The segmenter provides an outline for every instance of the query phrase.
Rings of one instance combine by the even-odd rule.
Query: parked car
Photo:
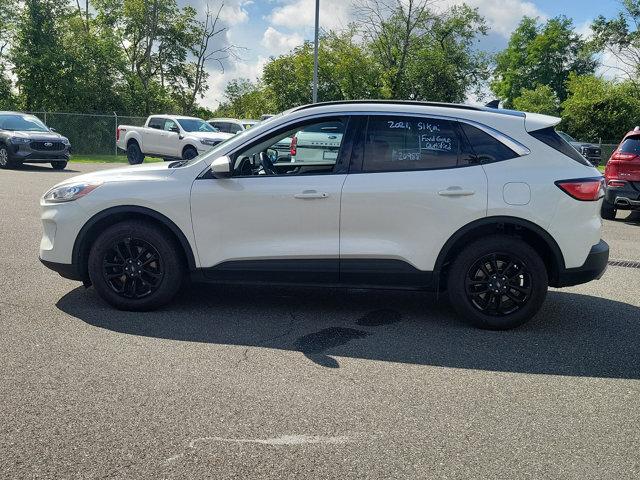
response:
[[[194,158],[200,154],[206,152],[233,135],[227,133],[219,132],[202,119],[191,117],[168,115],[153,115],[148,117],[144,127],[121,125],[117,127],[116,138],[117,148],[126,151],[129,163],[133,165],[143,163],[145,156],[161,157],[167,160],[183,159],[187,160]]]
[[[587,142],[583,142],[575,140],[574,138],[564,132],[558,131],[558,134],[581,154],[593,165],[597,167],[601,162],[601,147],[597,145]]]
[[[210,125],[219,131],[224,133],[228,133],[235,134],[250,128],[259,122],[256,120],[244,119],[242,120],[230,118],[214,118],[207,121]]]
[[[606,165],[605,171],[606,191],[601,213],[602,217],[606,219],[614,219],[618,210],[640,210],[640,127],[636,127],[633,131],[628,132],[612,155]]]
[[[343,135],[345,125],[341,122],[328,121],[328,122],[318,123],[311,128],[307,128],[298,132],[291,138],[290,145],[290,150],[291,162],[301,163],[322,162],[329,160],[333,161],[337,158]]]
[[[57,170],[63,170],[67,165],[70,155],[71,146],[68,139],[49,128],[39,119],[35,116],[18,112],[0,112],[0,168],[6,168],[17,167],[25,163],[47,163]]]
[[[553,130],[560,118],[481,107],[411,102],[365,102],[327,103],[298,107],[241,133],[194,160],[96,172],[69,179],[46,192],[41,201],[44,230],[40,251],[42,263],[66,277],[92,285],[104,300],[120,310],[150,310],[168,303],[177,294],[186,274],[199,281],[262,285],[253,292],[270,292],[263,285],[272,284],[351,286],[445,291],[461,317],[485,329],[507,329],[523,324],[539,311],[549,286],[566,287],[599,278],[607,266],[609,247],[601,238],[602,175]],[[315,132],[331,122],[343,131],[337,155],[324,155],[312,164],[290,162],[280,165],[273,145],[299,132]]]

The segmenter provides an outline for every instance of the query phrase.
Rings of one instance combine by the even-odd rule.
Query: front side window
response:
[[[164,130],[167,131],[177,131],[175,130],[179,128],[178,127],[177,124],[172,120],[168,119],[164,122]]]
[[[234,168],[234,176],[255,176],[329,174],[337,171],[346,123],[346,118],[333,118],[325,120],[305,123],[259,140],[260,141],[232,156]]]
[[[228,133],[235,134],[243,130],[242,126],[237,124],[231,123],[229,123],[228,126]]]
[[[437,169],[457,167],[460,150],[460,139],[458,134],[456,122],[425,117],[381,116],[372,116],[369,120],[365,138],[363,171],[370,172]]]

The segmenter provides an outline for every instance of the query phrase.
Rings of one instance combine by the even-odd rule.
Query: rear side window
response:
[[[518,157],[516,153],[497,139],[480,129],[462,122],[461,121],[460,125],[470,145],[471,150],[475,155],[479,163],[491,163],[510,159]]]
[[[638,155],[640,155],[640,137],[628,137],[622,142],[618,150],[623,153],[628,153]]]
[[[423,170],[457,167],[460,150],[460,140],[456,124],[448,120],[434,119],[423,117],[413,117],[371,116],[369,120],[365,141],[363,171],[368,172],[415,170]]]
[[[549,127],[536,131],[530,132],[530,135],[544,143],[557,151],[586,166],[592,166],[577,150],[568,143],[557,133],[553,127]]]
[[[158,129],[162,129],[164,128],[165,120],[161,118],[155,117],[150,119],[149,120],[148,127],[151,128]]]

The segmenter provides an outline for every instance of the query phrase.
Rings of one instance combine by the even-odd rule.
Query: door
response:
[[[180,158],[182,157],[181,147],[181,143],[180,139],[181,135],[180,128],[174,120],[166,119],[164,123],[163,135],[160,146],[162,150],[158,152],[169,157]]]
[[[150,118],[146,129],[144,129],[143,142],[143,150],[146,155],[159,154],[164,154],[163,150],[165,141],[166,133],[164,130],[166,119],[161,117],[154,117]]]
[[[389,116],[370,116],[361,146],[353,157],[352,172],[345,182],[342,194],[340,247],[341,261],[341,280],[348,283],[392,284],[428,284],[438,255],[445,242],[459,229],[471,221],[487,216],[487,180],[482,167],[471,151],[456,121],[425,117]]]
[[[288,159],[279,158],[273,146],[296,132],[311,128],[320,120],[285,127],[276,134],[271,133],[252,141],[249,145],[230,155],[233,167],[233,177],[219,180],[207,174],[194,182],[191,195],[192,217],[199,259],[209,279],[282,282],[326,283],[338,281],[340,199],[341,189],[346,177],[348,157],[344,144],[337,155],[328,160],[310,165],[297,165]],[[346,118],[331,118],[346,125]]]

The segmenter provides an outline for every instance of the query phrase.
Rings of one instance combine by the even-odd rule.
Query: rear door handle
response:
[[[470,196],[475,194],[475,191],[462,189],[462,187],[457,186],[448,187],[446,190],[438,191],[438,195],[447,197]]]
[[[295,193],[294,198],[299,199],[321,199],[328,198],[328,194],[324,192],[319,192],[315,190],[306,190],[301,193],[296,194]]]

